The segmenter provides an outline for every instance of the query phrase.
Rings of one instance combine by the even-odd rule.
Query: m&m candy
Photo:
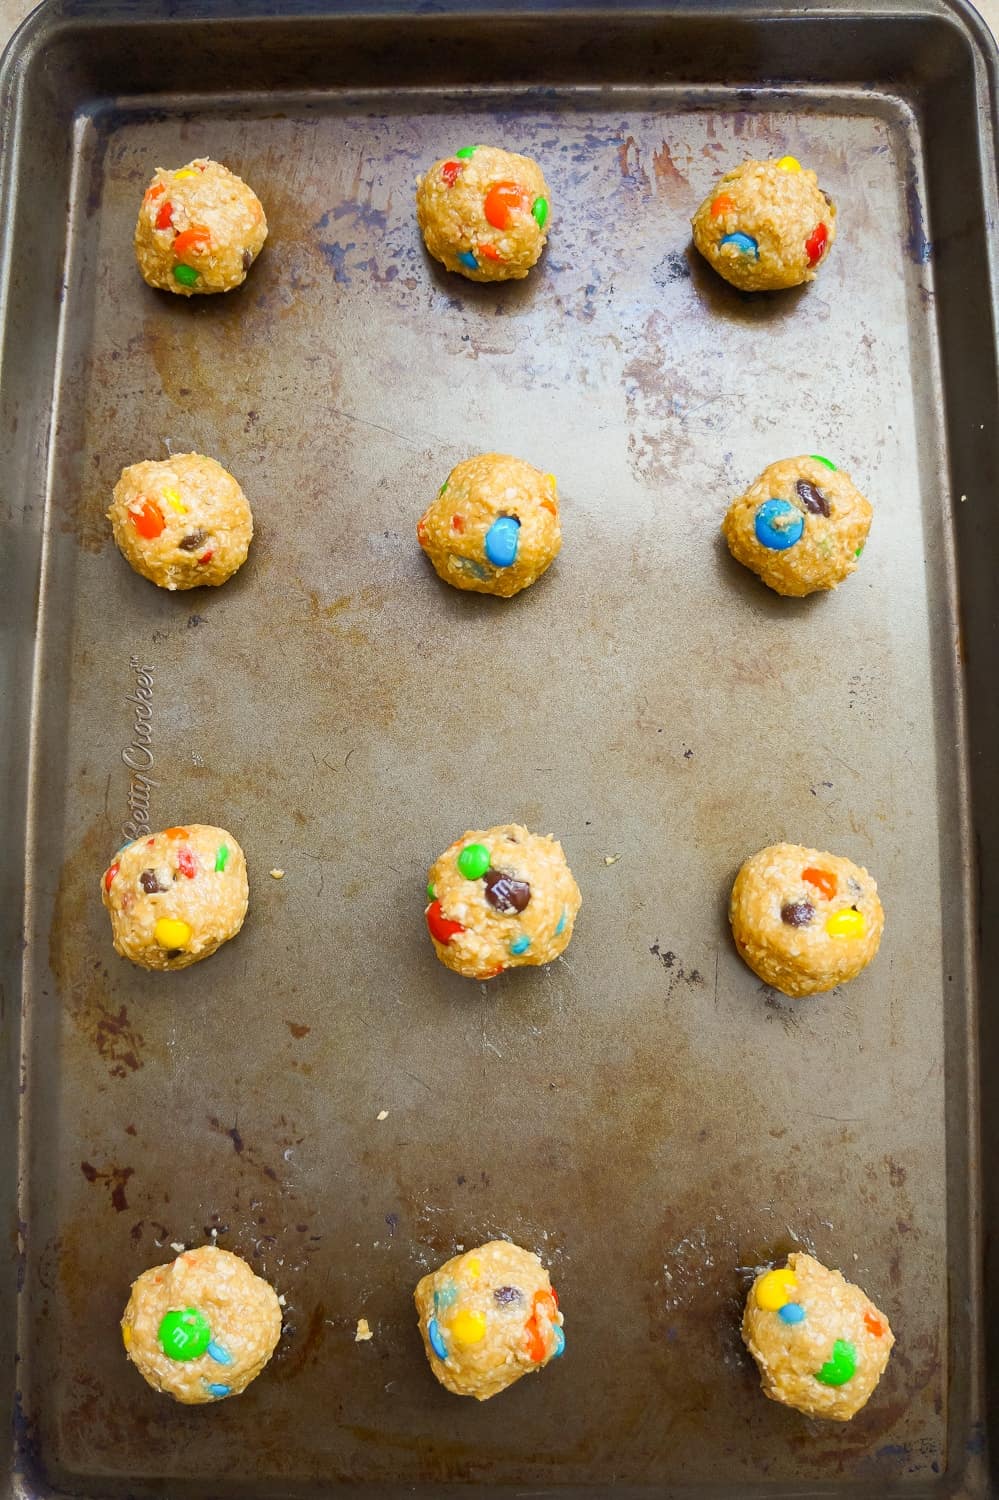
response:
[[[197,1308],[189,1307],[183,1310],[173,1310],[166,1313],[160,1323],[157,1336],[161,1347],[169,1359],[185,1361],[199,1357],[206,1352],[211,1341],[211,1329],[207,1319]]]
[[[768,1271],[756,1284],[755,1295],[757,1305],[763,1310],[779,1311],[782,1306],[790,1300],[790,1294],[797,1289],[797,1278],[789,1268]]]
[[[832,872],[814,867],[807,867],[802,872],[802,879],[815,887],[829,900],[833,899],[836,894],[838,887],[837,877]]]
[[[483,205],[483,212],[489,224],[496,229],[503,230],[509,229],[512,223],[514,211],[526,211],[528,200],[523,188],[514,181],[500,181],[491,187],[485,197]]]
[[[828,239],[828,230],[825,223],[820,223],[806,241],[805,247],[809,266],[814,266],[822,258]]]
[[[832,937],[854,939],[863,937],[866,930],[866,921],[863,913],[855,908],[842,908],[828,917],[825,924],[826,932]]]
[[[801,538],[804,528],[804,518],[799,510],[787,500],[773,498],[764,502],[757,510],[754,521],[755,536],[761,545],[771,550],[785,550],[795,545]]]
[[[427,1328],[428,1339],[434,1352],[440,1360],[446,1360],[448,1356],[448,1349],[436,1318],[430,1318]]]
[[[738,231],[724,236],[719,241],[720,246],[732,245],[743,255],[751,256],[759,260],[759,248],[757,240],[747,234]]]
[[[514,516],[504,515],[497,518],[490,527],[485,537],[484,548],[487,559],[494,567],[503,568],[511,566],[516,560],[519,543],[520,521]]]
[[[159,918],[156,923],[154,929],[155,942],[161,947],[170,951],[186,949],[192,937],[192,929],[185,921],[167,918]]]
[[[428,928],[433,938],[443,945],[447,945],[453,937],[466,931],[462,924],[446,918],[443,914],[440,901],[435,898],[427,909],[426,918]]]
[[[485,1314],[478,1310],[460,1309],[450,1322],[450,1331],[456,1343],[468,1346],[482,1341],[486,1335],[487,1325]]]
[[[856,1373],[857,1363],[856,1350],[851,1342],[841,1339],[836,1339],[831,1356],[815,1374],[815,1379],[825,1385],[838,1387],[847,1383]]]
[[[472,843],[464,847],[459,854],[457,861],[459,871],[467,880],[476,880],[485,874],[489,867],[490,861],[489,849],[481,843]]]

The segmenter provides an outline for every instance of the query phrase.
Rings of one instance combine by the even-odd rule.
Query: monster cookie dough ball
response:
[[[450,1392],[484,1401],[507,1388],[523,1375],[538,1370],[564,1352],[563,1318],[547,1273],[536,1255],[502,1239],[455,1257],[420,1281],[414,1293],[420,1328],[433,1373]]]
[[[462,147],[453,157],[436,162],[419,182],[417,190],[417,218],[429,253],[450,270],[476,281],[499,281],[524,278],[539,259],[547,237],[550,193],[540,168],[533,159],[486,145]]]
[[[764,1394],[809,1416],[847,1422],[869,1399],[886,1367],[895,1338],[887,1320],[861,1289],[805,1253],[790,1254],[787,1268],[758,1275],[748,1297],[742,1325],[743,1339],[759,1368]]]
[[[269,1361],[278,1342],[283,1320],[276,1292],[238,1256],[211,1244],[181,1254],[171,1264],[149,1269],[135,1281],[120,1325],[126,1354],[151,1386],[185,1404],[205,1403],[243,1392]]]
[[[112,505],[107,512],[118,548],[136,572],[160,586],[174,591],[224,583],[245,562],[253,532],[252,512],[240,485],[216,460],[191,452],[162,460],[143,461],[125,468],[114,490]]]
[[[788,156],[776,161],[749,160],[725,174],[691,219],[695,246],[721,276],[741,290],[752,291],[788,288],[815,279],[815,269],[835,240],[837,212],[831,199],[819,189],[815,172],[802,168],[795,158]]]
[[[823,992],[856,977],[877,954],[885,919],[875,882],[867,870],[842,857],[789,843],[767,847],[743,863],[731,892],[729,916],[736,945],[744,961],[767,984],[794,998]]]
[[[459,462],[417,524],[417,538],[441,579],[461,589],[510,597],[535,582],[556,557],[562,545],[555,475],[543,473],[522,460],[491,452]]]
[[[732,502],[721,527],[732,555],[759,576],[763,582],[783,596],[800,596],[836,587],[857,568],[871,525],[872,507],[843,471],[818,454],[781,460],[769,466],[743,495]]]
[[[430,869],[425,917],[437,956],[447,967],[468,978],[489,980],[510,967],[546,964],[559,955],[569,943],[582,898],[559,843],[552,838],[535,835],[520,825],[501,825],[482,832],[467,832],[444,852]]]
[[[110,914],[115,951],[142,967],[155,970],[182,969],[210,955],[239,932],[248,907],[248,886],[244,853],[230,832],[204,824],[174,827],[131,843],[120,850],[102,877],[102,899]]]
[[[157,169],[142,201],[136,226],[134,244],[140,271],[150,286],[184,295],[229,291],[241,285],[267,237],[267,225],[262,205],[251,189],[225,166],[206,158],[198,158],[179,170]]]

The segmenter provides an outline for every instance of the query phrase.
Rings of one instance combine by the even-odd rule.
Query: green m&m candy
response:
[[[472,843],[462,849],[457,860],[458,869],[462,876],[469,880],[480,879],[490,867],[490,852],[484,844]]]
[[[857,1366],[856,1350],[850,1341],[838,1339],[834,1343],[832,1355],[814,1375],[816,1380],[826,1385],[838,1387],[847,1383],[855,1375]]]
[[[173,1310],[166,1313],[160,1323],[158,1333],[158,1340],[167,1357],[180,1362],[197,1358],[206,1352],[212,1337],[210,1325],[202,1313],[196,1307],[182,1310]]]
[[[190,287],[195,285],[198,280],[198,272],[192,267],[183,263],[176,265],[173,269],[173,276],[180,284]]]

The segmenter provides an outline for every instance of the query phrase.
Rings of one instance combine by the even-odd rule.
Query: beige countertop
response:
[[[34,7],[38,0],[0,0],[0,50],[5,44],[14,28]],[[995,35],[999,29],[999,0],[977,0],[977,7],[988,23]]]

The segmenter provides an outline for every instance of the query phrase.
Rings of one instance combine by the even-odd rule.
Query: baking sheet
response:
[[[973,1069],[968,1050],[970,859],[952,547],[945,346],[918,90],[826,83],[738,91],[727,76],[596,90],[583,70],[551,91],[500,83],[437,91],[412,85],[251,97],[229,92],[106,101],[74,116],[67,241],[45,477],[29,812],[17,1379],[21,1476],[30,1493],[243,1496],[511,1489],[518,1493],[907,1493],[984,1492]],[[128,817],[136,671],[152,676],[151,825],[203,820],[229,826],[248,852],[252,902],[245,931],[209,963],[165,979],[115,958],[96,886]],[[155,1398],[123,1358],[115,1329],[131,1278],[181,1245],[216,1237],[271,1279],[287,1300],[286,1335],[269,1370],[238,1403],[193,1412]],[[475,987],[437,965],[422,925],[426,866],[460,831],[509,818],[561,837],[585,899],[575,939],[558,964]],[[765,1401],[738,1335],[740,1304],[755,1266],[802,1246],[856,1278],[891,1317],[900,1341],[875,1399],[848,1428],[814,1425]],[[831,848],[870,866],[888,911],[880,959],[849,988],[803,1003],[765,992],[731,950],[724,910],[731,877],[746,854],[779,838]],[[427,1372],[410,1301],[417,1277],[457,1249],[501,1233],[539,1251],[566,1312],[567,1359],[483,1407],[447,1398]],[[558,474],[566,545],[550,574],[511,603],[460,595],[437,582],[415,546],[415,519],[456,460],[492,447]],[[830,598],[778,600],[728,558],[716,530],[727,501],[775,457],[826,452],[872,497],[877,518],[860,571]],[[193,448],[213,454],[242,481],[258,524],[249,564],[222,590],[168,597],[129,572],[102,516],[123,464]],[[688,214],[731,161],[791,151],[813,167],[840,207],[838,244],[814,287],[750,299],[715,280],[689,247]],[[411,210],[416,173],[468,139],[536,154],[554,192],[550,249],[527,282],[491,289],[450,278],[424,257]],[[272,235],[245,288],[223,299],[169,300],[140,283],[129,252],[136,205],[153,165],[222,158],[262,196]],[[473,30],[469,76],[484,74],[500,16]],[[8,413],[49,397],[10,389]]]

